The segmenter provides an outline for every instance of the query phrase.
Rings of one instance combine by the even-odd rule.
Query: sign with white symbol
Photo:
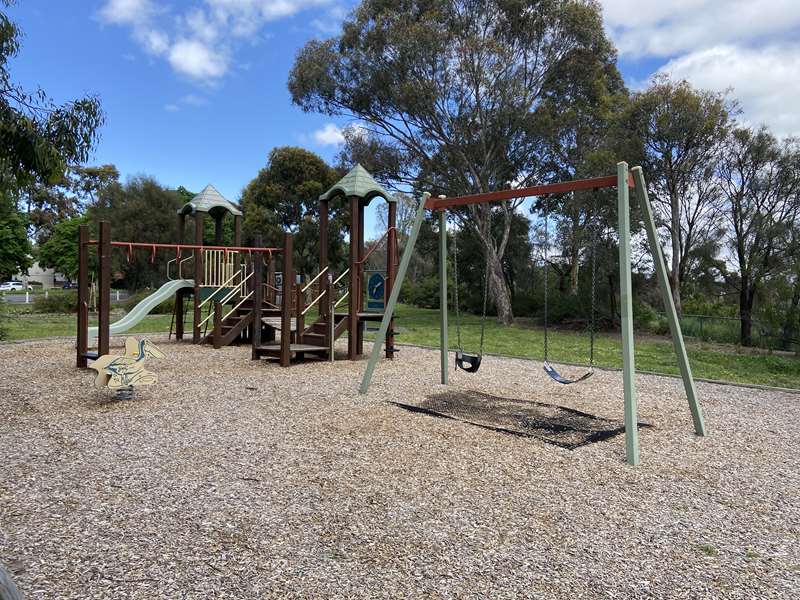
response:
[[[384,310],[385,306],[385,275],[381,272],[373,272],[369,277],[367,283],[367,293],[368,297],[367,302],[367,308],[373,310]]]

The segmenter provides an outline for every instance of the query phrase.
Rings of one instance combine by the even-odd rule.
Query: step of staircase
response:
[[[306,344],[292,343],[289,349],[291,353],[327,354],[328,348],[324,346],[320,346],[311,344]],[[258,353],[272,357],[280,357],[281,349],[281,345],[278,343],[274,344],[263,344],[254,348]]]

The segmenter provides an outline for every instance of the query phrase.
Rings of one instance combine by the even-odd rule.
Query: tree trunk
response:
[[[747,278],[742,278],[740,296],[740,342],[742,346],[747,347],[752,346],[752,311],[754,298],[754,294],[750,287]]]
[[[579,250],[576,243],[571,248],[569,279],[569,294],[573,296],[578,296],[579,280]]]
[[[783,330],[783,342],[784,350],[791,350],[792,342],[797,339],[798,329],[798,310],[800,307],[800,278],[794,283],[793,292],[791,303],[786,315]],[[796,350],[800,353],[800,344]]]
[[[579,228],[579,222],[580,216],[578,210],[572,215],[571,222],[572,231],[571,236],[572,240],[570,246],[569,294],[572,296],[578,296],[579,272],[579,262],[580,246],[578,242],[580,238]]]
[[[511,291],[505,279],[501,260],[493,249],[491,249],[487,258],[488,262],[488,282],[489,287],[488,292],[490,296],[494,300],[497,312],[497,319],[499,323],[506,325],[512,324],[514,319],[511,298]]]

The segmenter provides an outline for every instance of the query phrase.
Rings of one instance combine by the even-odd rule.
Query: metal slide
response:
[[[186,288],[194,288],[194,280],[188,279],[170,280],[141,301],[129,312],[121,319],[115,322],[110,325],[110,336],[117,335],[129,330],[137,324],[158,305],[172,297],[178,290]],[[93,340],[97,337],[98,331],[98,327],[90,327],[88,331],[89,340]]]

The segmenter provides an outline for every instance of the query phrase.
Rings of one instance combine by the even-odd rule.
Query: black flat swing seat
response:
[[[566,385],[582,382],[592,376],[594,372],[592,368],[578,378],[573,380],[563,377],[549,362],[545,361],[543,366],[545,373],[558,383]]]
[[[481,355],[468,354],[458,349],[455,354],[455,364],[457,368],[469,373],[474,373],[478,371],[480,367],[482,359]]]

